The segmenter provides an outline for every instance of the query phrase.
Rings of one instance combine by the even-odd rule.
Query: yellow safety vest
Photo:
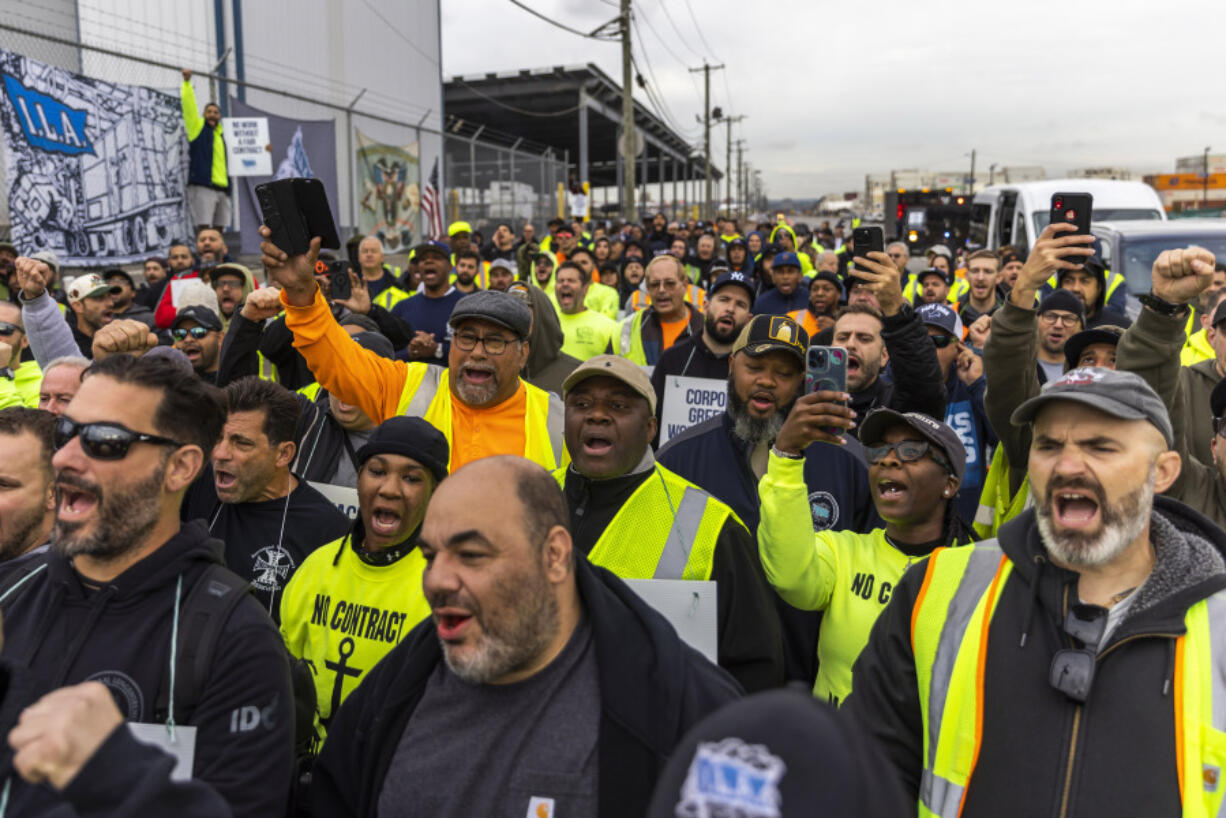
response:
[[[276,383],[278,380],[278,373],[277,368],[262,352],[257,352],[258,360],[258,376],[260,379]]]
[[[904,291],[904,297],[914,305],[922,302],[922,287],[916,274],[909,274]],[[969,291],[969,283],[964,279],[955,278],[954,282],[950,287],[946,299],[956,310],[958,300],[965,292]]]
[[[1009,461],[1005,455],[1003,446],[997,446],[985,479],[973,525],[976,535],[985,539],[995,537],[1002,525],[1020,514],[1029,505],[1029,479],[1027,474],[1016,493],[1011,495],[1009,489]]]
[[[1106,280],[1106,289],[1103,299],[1104,309],[1111,297],[1118,288],[1125,283],[1125,279],[1121,274],[1112,272],[1108,269],[1105,274]],[[1058,275],[1051,275],[1046,283],[1054,290],[1058,288]]]
[[[373,304],[377,305],[390,312],[395,305],[409,298],[410,294],[396,286],[391,286],[379,293],[372,301]]]
[[[641,331],[642,321],[646,311],[635,311],[632,315],[622,320],[620,331],[614,334],[612,340],[613,352],[641,366],[647,366],[646,354],[642,344]]]
[[[712,574],[714,553],[719,534],[728,518],[738,519],[729,507],[700,488],[656,463],[653,475],[642,482],[618,511],[595,544],[588,556],[591,561],[626,579],[663,579],[708,580]],[[562,468],[553,473],[560,485],[564,485],[566,469]]]
[[[1202,329],[1193,331],[1194,323],[1194,314],[1189,314],[1186,330],[1187,341],[1181,351],[1181,366],[1191,366],[1203,360],[1214,359],[1215,351],[1208,341],[1206,330]]]
[[[820,332],[816,318],[806,307],[786,314],[807,332],[810,338]]]
[[[923,724],[923,769],[917,814],[921,817],[950,818],[960,815],[976,764],[982,739],[985,670],[990,623],[1013,565],[994,540],[966,548],[938,548],[932,553],[912,614],[911,638]],[[1176,640],[1174,678],[1175,763],[1184,816],[1219,816],[1226,790],[1219,779],[1226,762],[1226,715],[1214,713],[1214,703],[1226,702],[1226,615],[1226,590],[1191,605],[1185,615],[1186,634]]]
[[[525,416],[525,448],[523,452],[507,452],[507,454],[519,454],[551,471],[569,462],[563,444],[563,407],[559,397],[525,382],[527,401]],[[452,422],[452,397],[449,387],[449,371],[444,368],[421,363],[410,363],[396,414],[422,417],[441,432],[448,441],[449,449],[454,454]]]

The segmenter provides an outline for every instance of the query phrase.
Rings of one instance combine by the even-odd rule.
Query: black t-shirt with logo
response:
[[[212,466],[206,468],[185,496],[181,517],[184,521],[201,518],[209,525],[211,535],[225,543],[225,562],[231,570],[249,581],[262,606],[278,623],[281,593],[293,573],[308,555],[317,548],[343,537],[352,523],[335,505],[304,481],[299,480],[297,487],[286,497],[271,500],[234,504],[221,502],[215,491]]]

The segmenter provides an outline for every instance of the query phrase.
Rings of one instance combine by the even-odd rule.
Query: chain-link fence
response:
[[[431,111],[389,96],[345,86],[324,74],[278,65],[249,52],[243,56],[247,69],[244,81],[233,78],[233,61],[218,60],[211,29],[211,15],[202,3],[193,5],[185,20],[172,14],[149,20],[122,17],[74,0],[33,0],[29,3],[0,6],[0,47],[44,63],[110,83],[151,87],[177,97],[181,67],[194,67],[199,97],[218,100],[229,116],[229,98],[236,97],[271,114],[302,120],[334,120],[336,132],[336,162],[339,200],[336,204],[343,231],[356,230],[370,194],[356,156],[362,139],[411,150],[420,160],[417,171],[421,188],[426,184],[438,156],[444,222],[466,219],[488,236],[497,222],[508,221],[517,229],[527,219],[538,226],[559,213],[560,187],[566,180],[566,159],[545,148],[466,124],[462,129],[435,130],[424,124]],[[7,196],[0,194],[0,235],[9,235],[9,220]],[[134,50],[116,44],[142,36],[149,46]],[[425,233],[414,195],[414,235]],[[0,154],[0,174],[5,174],[4,157]]]

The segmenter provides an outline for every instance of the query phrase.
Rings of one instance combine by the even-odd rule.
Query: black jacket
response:
[[[759,559],[756,542],[741,522],[729,516],[718,536],[714,551],[711,579],[717,583],[718,631],[718,662],[749,692],[777,687],[784,682],[783,654],[779,620],[773,607],[773,597]],[[570,468],[566,471],[564,491],[571,514],[574,547],[587,556],[616,515],[639,487],[648,479],[657,479],[654,464],[650,468],[619,477],[593,481]]]
[[[865,417],[872,408],[885,407],[901,412],[916,411],[942,421],[945,417],[946,399],[944,380],[934,345],[928,338],[927,330],[910,305],[904,304],[897,314],[884,318],[882,336],[889,358],[893,381],[885,381],[879,376],[868,388],[852,394],[851,406],[856,413],[857,424],[862,424]],[[858,437],[859,425],[851,433]]]
[[[1155,568],[1099,656],[1087,703],[1082,706],[1052,687],[1047,680],[1053,656],[1059,649],[1082,646],[1063,633],[1067,607],[1077,602],[1077,575],[1053,565],[1046,556],[1032,509],[1001,527],[999,541],[1014,570],[1004,585],[988,633],[981,750],[966,795],[964,816],[1125,815],[1180,815],[1181,809],[1175,757],[1174,692],[1175,643],[1185,631],[1184,616],[1189,606],[1226,587],[1226,535],[1198,513],[1170,499],[1156,497],[1150,538],[1157,546]],[[927,564],[921,562],[906,573],[875,625],[869,643],[854,667],[853,692],[844,705],[877,737],[909,796],[917,798],[923,754],[922,724],[911,639],[911,615]]]
[[[655,781],[684,732],[702,717],[741,695],[738,685],[726,674],[683,643],[668,622],[611,573],[576,554],[576,583],[593,632],[600,684],[601,716],[598,749],[600,818],[643,815],[650,800]],[[312,814],[321,818],[375,817],[380,792],[400,739],[442,655],[432,619],[427,618],[367,674],[333,720],[313,774],[311,797]]]
[[[207,566],[221,561],[221,542],[211,539],[203,522],[186,523],[174,537],[97,591],[86,586],[67,559],[50,551],[46,569],[28,579],[3,605],[6,659],[29,673],[28,701],[63,686],[95,679],[109,686],[126,720],[161,724],[167,717],[157,706],[159,692],[168,692],[173,612],[178,577],[182,578],[182,601]],[[217,643],[214,668],[203,688],[194,713],[175,713],[177,723],[197,726],[194,776],[218,792],[236,816],[273,816],[283,814],[289,791],[293,758],[293,703],[286,652],[277,629],[253,597],[236,605]],[[60,804],[63,800],[44,788],[30,788],[29,808],[9,808],[12,815],[44,814],[34,806]]]

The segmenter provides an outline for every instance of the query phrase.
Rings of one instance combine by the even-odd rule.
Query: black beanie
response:
[[[431,471],[437,481],[441,481],[448,475],[449,447],[444,435],[421,417],[398,416],[387,420],[378,426],[371,435],[367,443],[356,452],[356,464],[359,470],[370,457],[381,454],[397,454],[413,459]]]
[[[1085,315],[1085,306],[1079,297],[1067,289],[1056,289],[1040,301],[1037,311],[1038,315],[1051,310],[1058,310],[1075,313],[1084,325]]]

